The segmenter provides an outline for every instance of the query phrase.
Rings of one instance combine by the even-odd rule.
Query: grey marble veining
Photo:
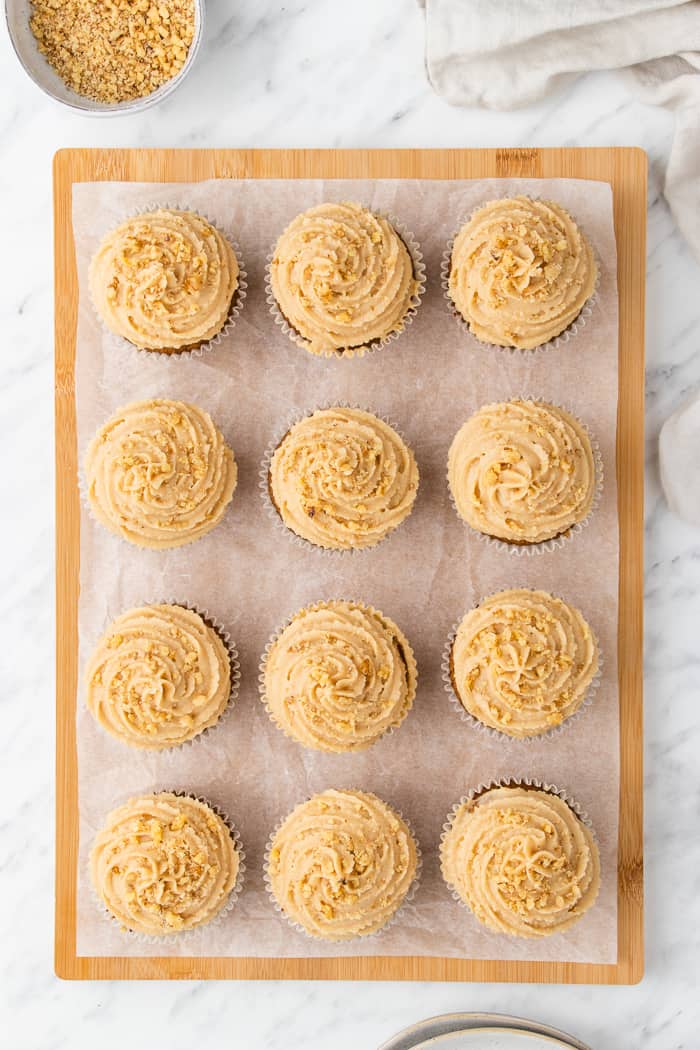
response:
[[[674,224],[661,194],[662,174],[672,135],[671,118],[638,102],[611,72],[563,87],[541,104],[510,115],[451,109],[434,96],[424,75],[422,14],[413,0],[291,0],[207,0],[207,39],[191,77],[163,107],[134,117],[99,122],[62,111],[36,91],[16,64],[3,28],[0,32],[0,130],[3,146],[0,181],[3,239],[0,261],[3,346],[0,388],[4,486],[1,576],[3,753],[0,762],[0,1046],[13,1050],[156,1048],[184,1050],[196,1045],[321,1050],[372,1050],[397,1029],[430,1014],[454,1010],[493,1010],[526,1014],[569,1030],[598,1050],[694,1050],[700,1046],[697,976],[700,962],[699,697],[700,533],[671,516],[659,488],[655,438],[664,419],[700,381],[700,272]],[[51,156],[65,145],[260,146],[461,146],[636,144],[648,150],[650,163],[647,302],[646,745],[647,976],[636,988],[367,984],[67,984],[52,975],[53,727],[53,550]]]

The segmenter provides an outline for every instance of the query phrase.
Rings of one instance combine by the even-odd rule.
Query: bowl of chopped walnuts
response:
[[[203,21],[203,0],[5,0],[8,32],[16,53],[27,74],[50,97],[84,114],[112,115],[138,112],[167,98],[185,78],[194,61],[202,39]]]

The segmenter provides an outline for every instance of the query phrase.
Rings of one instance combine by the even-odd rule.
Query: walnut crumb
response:
[[[33,0],[30,26],[42,54],[66,84],[79,94],[98,101],[114,104],[149,95],[181,71],[194,35],[195,20],[193,0],[109,0],[99,4],[92,0]]]

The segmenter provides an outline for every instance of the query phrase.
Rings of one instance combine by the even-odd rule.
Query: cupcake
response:
[[[241,859],[234,837],[226,823],[210,806],[194,798],[164,792],[135,797],[108,815],[105,825],[95,838],[90,857],[90,874],[94,889],[108,911],[126,930],[149,935],[165,936],[199,927],[211,921],[225,906],[238,881]]]
[[[403,522],[411,512],[418,487],[419,473],[413,454],[393,428],[373,414],[354,408],[335,407],[320,410],[296,423],[283,438],[271,458],[268,476],[268,490],[273,505],[287,528],[311,544],[328,549],[343,550],[373,547]]]
[[[296,342],[314,354],[328,356],[362,352],[381,343],[394,333],[401,331],[421,289],[408,248],[391,223],[386,219],[355,203],[324,203],[309,209],[296,217],[280,236],[275,246],[269,269],[270,290],[279,311],[294,334]]]
[[[542,346],[562,333],[574,322],[594,292],[598,271],[591,245],[569,213],[557,203],[520,197],[495,200],[478,209],[461,229],[454,240],[449,267],[448,292],[455,309],[468,325],[473,335],[483,343],[526,350]]]
[[[309,935],[331,941],[348,940],[375,932],[387,924],[405,898],[416,875],[418,860],[417,846],[409,828],[399,815],[373,794],[357,791],[330,789],[297,806],[272,836],[267,865],[267,879],[270,892],[286,917]]]
[[[322,602],[299,611],[269,646],[264,659],[261,682],[263,699],[272,719],[285,733],[304,746],[328,752],[347,752],[367,748],[387,731],[401,723],[411,708],[416,693],[417,671],[414,656],[408,641],[394,622],[373,608],[349,601]]]
[[[596,488],[596,470],[593,450],[586,430],[580,422],[562,408],[542,402],[517,400],[484,406],[466,421],[454,438],[448,455],[448,478],[451,494],[458,513],[471,527],[484,534],[517,545],[535,544],[565,534],[591,512]]]
[[[597,845],[590,830],[565,801],[553,792],[524,786],[498,787],[491,788],[459,805],[453,813],[442,838],[440,853],[443,878],[483,925],[496,932],[527,938],[548,936],[569,929],[594,904],[600,886],[600,863]]]
[[[197,612],[175,604],[158,604],[131,609],[115,619],[97,644],[88,662],[85,673],[86,700],[88,708],[99,724],[119,740],[134,747],[156,750],[183,744],[217,723],[228,704],[231,694],[231,657],[221,637]]]
[[[484,725],[514,738],[528,738],[544,734],[573,716],[580,707],[597,672],[599,661],[597,643],[588,625],[578,610],[544,591],[520,589],[495,593],[465,615],[457,630],[450,650],[449,667],[453,690],[466,712]]]
[[[111,531],[138,546],[156,549],[172,548],[191,542],[211,531],[221,520],[236,487],[237,468],[233,453],[207,413],[198,407],[184,402],[157,399],[131,403],[120,410],[100,429],[88,448],[84,465],[89,505],[96,519]]]
[[[217,229],[194,212],[166,209],[158,210],[128,219],[106,235],[91,262],[89,273],[90,292],[99,316],[108,328],[140,349],[168,353],[176,353],[198,348],[222,331],[227,321],[239,283],[239,265],[233,248]]]

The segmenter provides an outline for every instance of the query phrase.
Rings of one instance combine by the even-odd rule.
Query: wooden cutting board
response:
[[[61,150],[54,158],[55,284],[55,383],[57,562],[57,792],[55,970],[59,977],[74,979],[395,979],[572,983],[636,983],[643,975],[643,804],[642,675],[644,405],[644,315],[647,158],[643,151],[633,148],[446,150]],[[73,183],[100,180],[189,182],[214,178],[368,178],[475,179],[496,177],[573,178],[607,181],[612,185],[618,260],[619,318],[619,382],[617,467],[620,555],[618,652],[620,709],[620,795],[618,893],[618,961],[609,965],[420,957],[288,958],[85,957],[76,955],[76,879],[78,852],[78,788],[75,720],[78,677],[79,510],[74,369],[78,290],[71,219]]]

